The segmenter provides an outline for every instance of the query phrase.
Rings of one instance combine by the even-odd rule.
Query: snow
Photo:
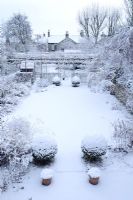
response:
[[[54,134],[58,144],[58,153],[55,162],[51,167],[55,172],[54,178],[52,184],[47,188],[43,187],[40,182],[40,174],[43,168],[33,166],[20,184],[16,184],[14,188],[10,187],[8,191],[4,193],[0,196],[0,200],[29,200],[27,199],[40,200],[47,199],[52,200],[56,199],[71,200],[77,199],[78,200],[88,200],[88,198],[95,200],[110,200],[115,199],[126,200],[124,199],[132,200],[133,170],[133,165],[127,166],[125,159],[123,163],[122,157],[118,156],[118,157],[113,156],[106,160],[104,165],[101,169],[101,175],[102,179],[97,187],[94,187],[88,183],[88,177],[86,172],[87,170],[81,158],[81,140],[87,135],[93,135],[95,134],[102,135],[109,141],[113,130],[112,123],[118,119],[124,119],[129,116],[124,109],[118,110],[112,110],[112,105],[119,103],[114,97],[107,94],[92,93],[87,86],[83,86],[76,88],[71,87],[71,80],[65,81],[61,87],[50,86],[43,92],[38,93],[32,92],[30,96],[26,98],[17,108],[13,116],[23,117],[31,122],[32,125],[36,126],[40,126],[40,120],[44,126],[44,130],[48,130]],[[42,131],[34,133],[36,137],[42,136],[43,132]],[[20,188],[24,187],[24,189]]]
[[[63,35],[51,35],[51,36],[47,38],[48,40],[49,45],[51,42],[51,44],[55,43],[55,44],[59,43],[65,39],[65,34]],[[79,43],[84,43],[88,41],[87,39],[82,37],[79,35],[69,35],[69,38],[73,40],[74,42]]]
[[[80,83],[80,78],[78,76],[74,76],[72,79],[72,83]]]
[[[34,62],[32,61],[22,61],[20,67],[20,69],[34,69]]]
[[[88,170],[88,175],[92,178],[96,178],[100,177],[100,173],[101,175],[99,168],[95,167],[92,168]]]
[[[60,78],[57,76],[55,76],[52,81],[54,83],[56,83],[60,82]]]
[[[41,178],[44,179],[49,179],[53,178],[54,171],[51,169],[45,168],[47,169],[43,169],[41,173]]]
[[[101,136],[97,135],[93,135],[91,136],[87,136],[83,139],[82,143],[82,147],[83,146],[88,149],[88,148],[91,149],[92,147],[92,149],[97,147],[100,148],[106,148],[107,147],[107,143],[105,139],[105,138],[100,135]]]
[[[39,155],[39,157],[42,156],[42,157],[44,156],[48,156],[50,154],[56,154],[57,150],[57,144],[56,142],[52,137],[44,135],[46,136],[37,138],[35,136],[32,146],[33,152],[35,155]]]

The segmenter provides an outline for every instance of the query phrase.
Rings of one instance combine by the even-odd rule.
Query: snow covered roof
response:
[[[50,35],[52,36],[48,37],[48,43],[50,44],[55,43],[53,44],[57,44],[64,40],[66,38],[65,35]],[[86,41],[88,40],[84,37],[82,37],[78,35],[70,35],[69,38],[75,42],[77,43],[81,43]]]
[[[57,44],[64,40],[66,37],[66,35],[52,35],[49,37],[42,35],[38,35],[38,38],[36,35],[34,39],[35,41],[36,42],[40,44],[47,44],[45,43],[53,44]],[[78,44],[83,43],[89,42],[87,41],[89,40],[85,37],[81,37],[80,35],[69,35],[69,38]]]
[[[46,44],[47,42],[47,37],[44,35],[34,35],[33,38],[34,41],[39,44]]]
[[[34,62],[32,61],[22,61],[20,67],[20,69],[34,69]]]
[[[48,37],[48,43],[58,43],[65,39],[65,36],[63,35],[50,35],[52,36]]]

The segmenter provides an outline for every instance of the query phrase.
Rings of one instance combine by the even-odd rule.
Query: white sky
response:
[[[32,26],[34,33],[47,33],[47,30],[50,29],[52,34],[64,34],[67,29],[71,34],[77,34],[79,31],[79,29],[77,21],[77,14],[79,10],[85,7],[91,3],[92,2],[94,3],[96,0],[0,0],[0,22],[2,23],[6,21],[13,13],[16,13],[20,12],[23,14],[27,15]],[[122,2],[125,0],[97,0],[99,2],[104,6],[113,6],[117,7],[122,6]]]

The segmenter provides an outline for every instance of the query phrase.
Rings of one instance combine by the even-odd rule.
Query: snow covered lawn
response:
[[[67,80],[61,87],[51,86],[43,91],[45,92],[32,93],[29,97],[25,99],[23,103],[18,107],[13,115],[27,118],[35,127],[40,126],[40,130],[43,123],[45,130],[51,133],[52,132],[58,143],[58,153],[55,162],[51,167],[55,172],[54,178],[52,184],[48,187],[42,186],[40,176],[42,169],[41,167],[31,167],[30,171],[24,178],[23,182],[12,187],[0,196],[0,200],[45,200],[43,199],[54,200],[56,199],[61,200],[115,200],[132,200],[133,170],[133,162],[129,163],[129,158],[131,159],[132,155],[125,156],[124,158],[116,155],[112,158],[106,160],[102,168],[102,172],[100,184],[96,186],[93,186],[89,184],[86,171],[86,167],[81,158],[81,140],[87,135],[96,134],[103,135],[109,140],[112,132],[112,123],[118,119],[122,119],[129,116],[124,109],[120,110],[114,110],[113,107],[119,104],[115,98],[109,95],[90,92],[86,85],[76,88],[71,87],[71,84]],[[39,137],[39,135],[43,133],[40,131],[40,133],[36,132],[34,137]]]

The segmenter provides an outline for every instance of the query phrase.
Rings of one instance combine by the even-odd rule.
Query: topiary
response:
[[[46,137],[42,137],[37,139],[33,142],[32,148],[32,152],[33,160],[35,164],[41,164],[39,165],[43,164],[44,165],[49,163],[53,161],[55,156],[57,152],[57,144],[55,140],[47,136],[44,136]]]
[[[79,87],[80,85],[80,78],[78,76],[74,76],[72,79],[72,86],[75,87]]]
[[[107,146],[106,141],[102,136],[87,136],[89,137],[85,137],[82,142],[81,147],[83,154],[84,159],[88,161],[95,161],[101,159],[101,156],[105,155],[107,150]]]
[[[53,84],[57,86],[60,86],[61,85],[61,81],[59,77],[57,76],[55,76],[52,81]]]

